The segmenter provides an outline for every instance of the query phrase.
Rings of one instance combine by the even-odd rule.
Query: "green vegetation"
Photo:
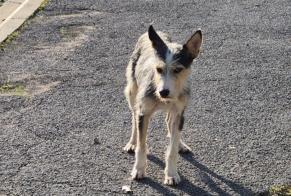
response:
[[[257,196],[291,196],[291,185],[275,185],[268,188],[270,189],[262,193],[257,194]]]
[[[43,10],[49,1],[50,0],[43,0],[41,4],[37,10],[36,12]]]
[[[2,48],[7,44],[14,40],[19,34],[19,30],[17,30],[15,31],[8,36],[1,44],[0,42],[0,50]]]
[[[269,194],[273,196],[273,195],[276,196],[274,195],[279,196],[291,196],[291,185],[277,185],[275,186],[271,186],[269,190]]]
[[[28,96],[28,94],[26,90],[24,85],[18,84],[5,83],[5,84],[0,85],[0,96],[1,94],[6,95],[24,96]]]

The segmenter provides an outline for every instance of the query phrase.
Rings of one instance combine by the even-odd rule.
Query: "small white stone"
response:
[[[126,193],[132,193],[133,192],[129,186],[128,185],[124,185],[123,187],[122,185],[122,191],[124,191]]]

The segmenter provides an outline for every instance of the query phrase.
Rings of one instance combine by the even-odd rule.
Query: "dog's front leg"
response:
[[[144,177],[145,175],[147,158],[146,155],[147,151],[146,142],[147,132],[149,120],[149,115],[144,115],[140,113],[138,113],[136,117],[137,123],[137,143],[135,153],[135,163],[131,174],[133,179],[140,179]]]
[[[165,175],[165,179],[164,183],[168,185],[175,185],[179,183],[180,181],[180,177],[177,171],[177,167],[178,155],[180,140],[180,132],[178,129],[181,116],[180,114],[176,114],[175,112],[171,112],[171,113],[169,117],[168,125],[170,133],[170,141],[166,154],[166,162]]]
[[[179,149],[179,153],[186,153],[191,152],[191,148],[182,141],[182,139],[180,140]],[[168,133],[167,131],[167,137],[171,138],[169,137],[171,136],[170,131],[170,113],[167,113],[166,118],[167,129]],[[178,129],[179,127],[179,132],[182,132],[183,127],[184,123],[184,120],[183,111],[180,117],[179,124]]]

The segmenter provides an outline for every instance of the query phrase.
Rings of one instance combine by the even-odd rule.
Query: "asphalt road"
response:
[[[122,185],[130,185],[134,195],[252,195],[265,190],[271,185],[291,182],[290,156],[291,104],[291,59],[290,0],[204,1],[123,1],[63,0],[51,0],[44,10],[28,21],[17,38],[0,51],[0,82],[21,83],[29,90],[30,97],[16,96],[0,96],[0,195],[108,195],[121,194]],[[193,149],[193,154],[182,155],[179,160],[179,171],[183,181],[175,188],[163,185],[164,154],[167,143],[164,120],[162,114],[157,114],[150,126],[148,141],[150,152],[148,159],[148,177],[140,182],[132,182],[128,180],[135,157],[122,151],[130,136],[131,117],[123,93],[125,82],[125,70],[129,57],[138,38],[153,21],[155,29],[171,33],[173,40],[183,43],[199,27],[204,34],[203,54],[192,64],[192,98],[185,115],[184,141]]]

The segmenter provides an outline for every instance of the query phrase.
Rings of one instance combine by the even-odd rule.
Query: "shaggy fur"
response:
[[[162,110],[166,112],[166,122],[168,130],[168,137],[170,137],[170,143],[166,153],[165,184],[174,185],[180,182],[180,178],[177,171],[177,167],[178,151],[183,152],[191,150],[188,146],[181,141],[181,132],[184,122],[183,114],[190,95],[189,82],[189,76],[191,72],[191,64],[194,58],[198,56],[200,47],[202,43],[202,34],[200,30],[194,33],[192,37],[183,45],[172,42],[170,38],[167,34],[160,32],[156,32],[152,26],[150,26],[148,32],[144,34],[139,38],[129,62],[126,73],[127,83],[125,90],[125,95],[128,101],[132,114],[132,132],[130,140],[124,148],[127,152],[135,151],[136,160],[131,174],[133,179],[140,179],[144,177],[146,169],[146,154],[147,150],[146,145],[146,138],[149,121],[153,113],[158,110]]]

